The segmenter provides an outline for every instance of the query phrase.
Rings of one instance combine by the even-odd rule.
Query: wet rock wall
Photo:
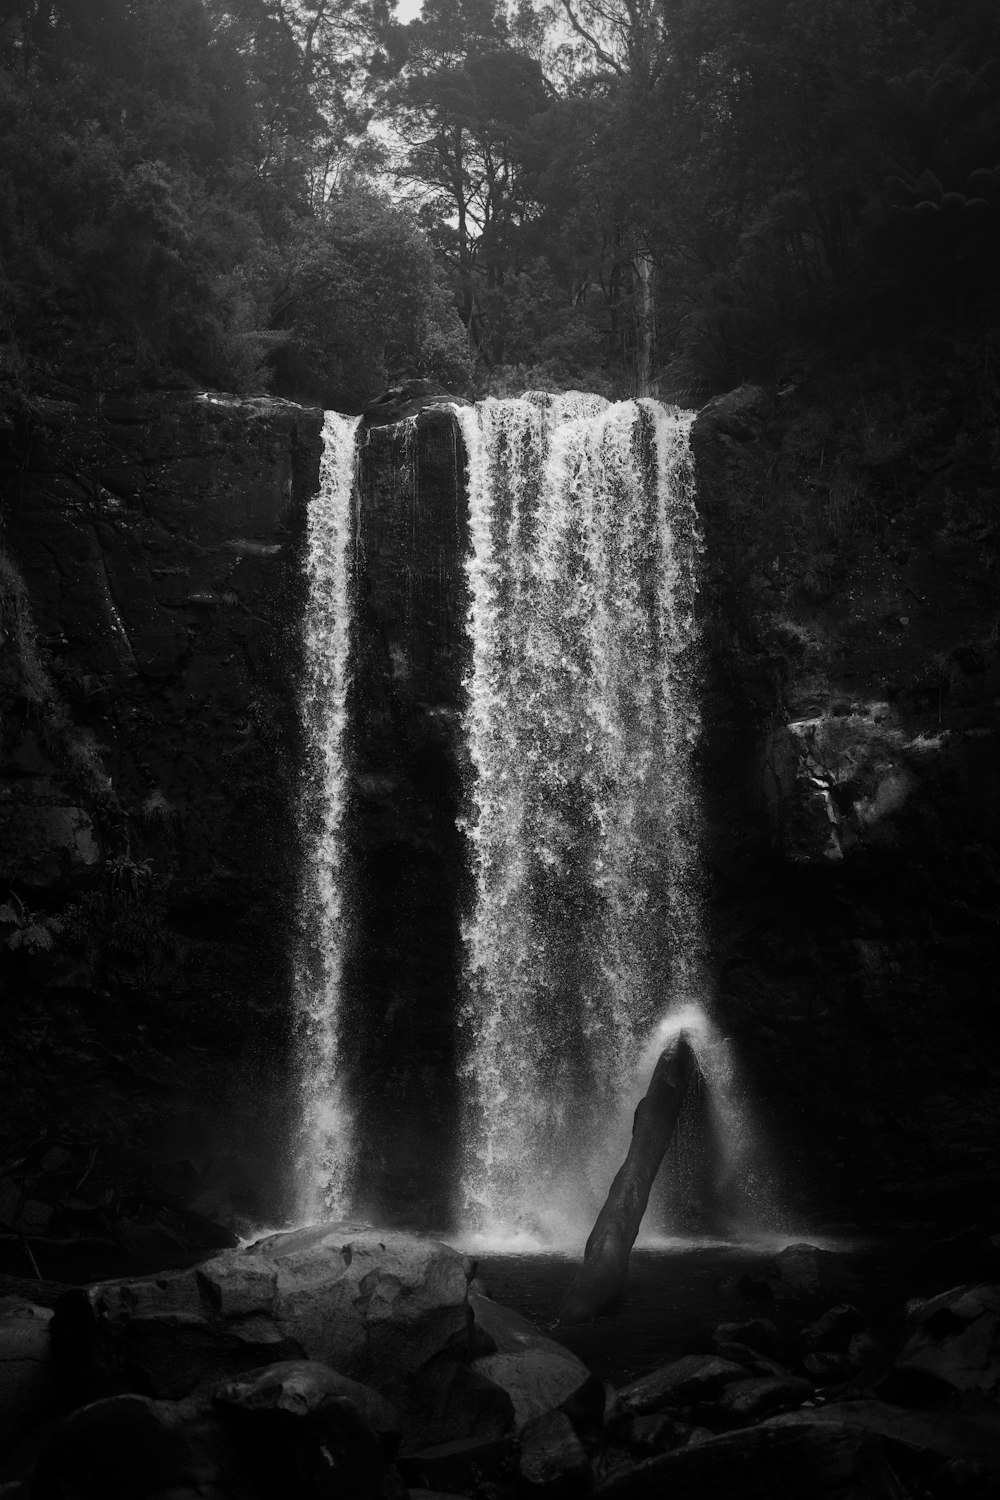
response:
[[[703,608],[706,684],[703,760],[719,1007],[747,1062],[794,1195],[860,1217],[971,1214],[996,1181],[1000,1055],[993,1039],[1000,897],[996,477],[1000,446],[992,401],[971,351],[920,346],[847,369],[810,371],[780,389],[744,388],[708,405],[695,424],[694,439],[705,539]]]
[[[11,405],[3,429],[5,588],[0,765],[0,973],[4,990],[0,1118],[20,1174],[55,1143],[69,1179],[86,1175],[92,1198],[171,1199],[232,1223],[280,1211],[284,1168],[274,1143],[286,1133],[287,961],[297,875],[292,810],[298,752],[295,698],[301,521],[308,496],[315,490],[322,415],[281,402],[186,394],[91,402],[35,398]],[[62,1181],[43,1230],[54,1240],[73,1228]]]

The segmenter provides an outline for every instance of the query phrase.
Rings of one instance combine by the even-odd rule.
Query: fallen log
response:
[[[588,1322],[617,1303],[625,1281],[631,1250],[639,1230],[653,1183],[674,1130],[696,1062],[686,1033],[680,1030],[659,1056],[647,1092],[636,1108],[631,1144],[625,1161],[615,1176],[606,1201],[585,1246],[583,1263],[558,1313],[560,1323]]]

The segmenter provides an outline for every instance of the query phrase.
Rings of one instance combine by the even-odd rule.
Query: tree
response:
[[[462,391],[468,386],[470,372],[467,347],[457,315],[435,267],[430,248],[410,217],[361,180],[349,180],[328,197],[320,213],[299,221],[280,254],[280,270],[272,285],[268,324],[277,336],[275,362],[284,387],[297,395],[348,411],[360,409],[382,389],[392,368],[407,364]]]
[[[483,0],[429,0],[422,21],[413,23],[409,54],[394,98],[399,111],[397,126],[405,153],[397,174],[419,204],[421,217],[448,270],[471,346],[489,365],[504,357],[505,311],[504,284],[523,269],[525,236],[535,209],[526,164],[534,118],[546,109],[550,98],[538,61],[511,44],[510,33],[496,7]]]

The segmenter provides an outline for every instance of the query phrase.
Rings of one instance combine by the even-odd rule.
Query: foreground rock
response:
[[[291,1491],[301,1500],[340,1500],[351,1496],[361,1500],[395,1500],[406,1493],[401,1480],[389,1461],[397,1449],[401,1430],[395,1412],[377,1393],[315,1362],[296,1362],[267,1369],[254,1377],[223,1386],[214,1393],[213,1404],[242,1458],[251,1465],[261,1496],[279,1495]]]
[[[403,1376],[446,1349],[462,1355],[469,1351],[468,1287],[473,1267],[465,1257],[431,1239],[334,1223],[268,1237],[227,1262],[223,1257],[209,1264],[229,1276],[231,1268],[258,1267],[274,1281],[275,1315],[285,1336],[299,1342],[314,1359],[324,1360],[343,1373],[380,1385],[389,1370]]]
[[[642,1414],[652,1413],[698,1401],[713,1400],[729,1384],[747,1379],[748,1371],[745,1366],[715,1356],[689,1355],[675,1361],[631,1383],[619,1392],[622,1399],[636,1412]]]
[[[1000,1488],[1000,1410],[983,1410],[962,1413],[916,1412],[886,1402],[868,1399],[851,1399],[835,1402],[807,1413],[797,1412],[772,1417],[765,1426],[815,1431],[817,1424],[863,1429],[924,1458],[948,1460],[953,1463],[971,1465],[985,1476],[996,1475],[996,1481],[986,1481]],[[970,1481],[977,1477],[971,1472]]]
[[[58,1427],[37,1464],[31,1500],[380,1500],[404,1500],[405,1486],[485,1500],[573,1500],[589,1492],[620,1500],[903,1500],[903,1496],[991,1500],[1000,1486],[1000,1408],[994,1396],[1000,1292],[993,1286],[962,1287],[908,1307],[909,1325],[893,1361],[888,1350],[850,1388],[886,1391],[894,1380],[917,1402],[948,1402],[945,1410],[913,1409],[866,1394],[815,1405],[813,1382],[782,1368],[760,1348],[846,1358],[865,1328],[858,1309],[838,1302],[793,1335],[760,1320],[716,1327],[716,1348],[742,1348],[747,1358],[695,1353],[672,1361],[616,1392],[604,1387],[575,1356],[524,1318],[469,1287],[473,1268],[459,1253],[433,1241],[342,1222],[275,1236],[184,1273],[98,1286],[62,1299],[53,1322],[56,1366],[62,1378],[85,1369],[91,1388],[132,1382],[131,1389],[83,1404]],[[179,1393],[173,1400],[137,1387],[154,1383]],[[308,1355],[278,1357],[290,1345]],[[264,1362],[245,1363],[263,1348]]]
[[[823,1297],[831,1300],[852,1291],[856,1285],[856,1279],[848,1263],[840,1256],[807,1243],[798,1243],[786,1247],[768,1263],[762,1276],[744,1277],[740,1283],[747,1293],[786,1302],[810,1301]]]
[[[713,1438],[655,1457],[613,1476],[594,1491],[595,1500],[705,1500],[799,1500],[844,1500],[855,1496],[870,1500],[898,1500],[902,1491],[879,1442],[867,1432],[838,1425],[802,1422],[791,1428],[757,1427]]]
[[[214,1393],[213,1400],[216,1408],[229,1412],[284,1412],[297,1418],[316,1418],[339,1403],[349,1402],[367,1425],[378,1437],[386,1454],[395,1454],[403,1431],[394,1406],[372,1389],[341,1374],[316,1361],[293,1361],[275,1364],[219,1387]]]
[[[126,1500],[192,1500],[259,1500],[248,1464],[242,1462],[220,1423],[207,1411],[197,1411],[191,1403],[162,1402],[131,1394],[108,1398],[79,1409],[63,1422],[42,1455],[32,1481],[31,1500],[107,1500],[114,1495]]]
[[[584,1427],[599,1426],[604,1412],[605,1394],[603,1385],[571,1351],[543,1334],[528,1320],[479,1294],[469,1296],[478,1335],[494,1344],[494,1351],[476,1358],[472,1368],[507,1391],[513,1404],[515,1430],[520,1430],[532,1419],[557,1408],[565,1408]]]
[[[0,1450],[13,1441],[44,1412],[53,1395],[53,1379],[50,1337],[51,1311],[18,1297],[2,1297],[0,1301]]]
[[[53,1324],[65,1358],[90,1394],[103,1395],[131,1390],[157,1398],[181,1398],[200,1386],[273,1363],[306,1356],[327,1363],[345,1375],[378,1385],[402,1379],[446,1350],[459,1358],[469,1355],[468,1262],[448,1247],[412,1236],[379,1233],[356,1225],[336,1223],[269,1237],[246,1250],[223,1254],[194,1269],[157,1277],[106,1282],[62,1299]]]
[[[814,1390],[810,1380],[790,1375],[738,1380],[726,1385],[719,1397],[719,1405],[736,1423],[750,1424],[774,1413],[798,1407],[813,1397]]]
[[[583,1493],[591,1487],[592,1475],[588,1458],[568,1416],[561,1412],[553,1411],[534,1418],[525,1426],[521,1439],[519,1475],[526,1490],[531,1495],[558,1500]]]
[[[132,1394],[113,1397],[82,1407],[63,1422],[41,1456],[32,1483],[32,1500],[178,1500],[309,1500],[400,1500],[406,1489],[389,1460],[398,1432],[382,1439],[364,1415],[367,1410],[391,1430],[396,1419],[375,1393],[343,1379],[321,1365],[302,1363],[277,1367],[215,1391],[213,1399],[163,1402]]]
[[[918,1395],[922,1386],[927,1399],[950,1392],[973,1393],[1000,1399],[1000,1285],[959,1287],[909,1307],[910,1332],[894,1361],[890,1380],[893,1391],[909,1388]]]

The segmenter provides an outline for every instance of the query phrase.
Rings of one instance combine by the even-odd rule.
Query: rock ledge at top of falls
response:
[[[457,405],[469,405],[467,398],[455,396],[439,383],[432,380],[409,379],[384,391],[363,413],[364,427],[389,426],[429,410],[442,411]]]

